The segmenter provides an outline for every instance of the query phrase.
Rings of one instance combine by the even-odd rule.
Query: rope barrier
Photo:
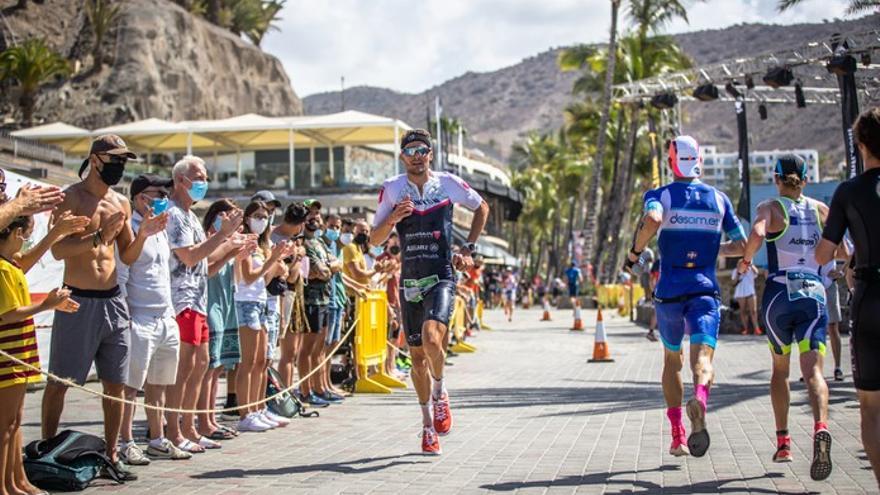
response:
[[[69,379],[60,377],[31,364],[24,362],[2,350],[0,352],[1,356],[17,364],[39,373],[54,381],[59,382],[69,387],[83,391],[91,395],[130,405],[152,410],[185,414],[213,414],[227,412],[236,412],[241,409],[262,405],[289,392],[307,380],[327,364],[355,329],[359,320],[355,319],[352,325],[340,339],[335,347],[322,362],[307,374],[285,389],[258,401],[233,407],[214,409],[187,409],[171,408],[163,406],[157,406],[108,395],[88,388],[78,384]]]

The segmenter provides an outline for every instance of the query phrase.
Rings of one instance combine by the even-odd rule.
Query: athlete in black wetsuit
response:
[[[855,288],[852,300],[851,313],[852,324],[851,347],[854,383],[857,390],[861,408],[861,424],[863,445],[872,465],[875,475],[880,485],[880,220],[878,216],[880,212],[880,108],[875,108],[862,114],[854,125],[854,132],[866,170],[860,175],[840,184],[834,194],[820,244],[816,251],[816,261],[823,265],[832,259],[834,251],[848,230],[855,247]]]
[[[413,361],[412,377],[422,409],[423,419],[422,452],[428,454],[440,454],[439,436],[447,434],[452,426],[452,417],[443,380],[448,325],[455,298],[455,268],[462,270],[471,267],[474,245],[488,219],[489,205],[464,181],[455,175],[429,170],[432,157],[431,136],[427,131],[416,129],[406,133],[401,142],[401,157],[407,172],[384,182],[370,240],[372,245],[381,245],[395,227],[399,236],[402,262],[400,287],[403,324]],[[467,243],[457,255],[452,255],[452,221],[454,204],[459,204],[475,211]]]

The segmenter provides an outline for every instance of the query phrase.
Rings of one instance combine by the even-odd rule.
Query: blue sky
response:
[[[550,48],[581,42],[594,42],[606,39],[610,20],[610,2],[605,0],[410,0],[289,0],[282,13],[281,31],[268,34],[262,47],[281,60],[299,96],[340,89],[340,76],[345,76],[346,86],[371,85],[407,92],[419,92],[469,71],[483,72],[505,67]],[[689,9],[690,25],[678,20],[667,27],[669,33],[724,27],[743,22],[769,22],[778,23],[817,22],[844,16],[846,0],[807,0],[794,10],[779,15],[775,10],[776,0],[710,0],[704,3],[693,3]]]

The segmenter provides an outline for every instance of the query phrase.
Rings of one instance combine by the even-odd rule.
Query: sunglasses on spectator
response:
[[[417,147],[405,148],[402,151],[403,154],[409,157],[417,156],[427,156],[431,151],[431,149],[425,146],[421,146]]]
[[[6,188],[7,188],[7,184],[4,182],[0,182],[0,193],[5,192]]]
[[[127,163],[128,159],[127,157],[115,155],[108,155],[110,160],[105,160],[101,158],[101,155],[97,155],[99,159],[105,164],[110,165],[119,165],[123,166]]]
[[[169,195],[166,191],[162,190],[152,190],[148,191],[144,191],[141,193],[150,197],[154,197],[163,199],[169,197]]]

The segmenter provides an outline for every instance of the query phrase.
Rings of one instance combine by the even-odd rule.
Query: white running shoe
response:
[[[241,420],[239,422],[237,426],[238,431],[243,432],[263,432],[272,428],[269,425],[260,421],[256,413],[251,413]]]
[[[272,421],[278,424],[279,427],[285,427],[291,423],[291,419],[278,415],[267,409],[263,410],[263,411],[263,416]]]
[[[271,419],[266,415],[267,411],[263,410],[256,413],[255,412],[257,420],[269,426],[273,429],[279,427],[280,424]]]

